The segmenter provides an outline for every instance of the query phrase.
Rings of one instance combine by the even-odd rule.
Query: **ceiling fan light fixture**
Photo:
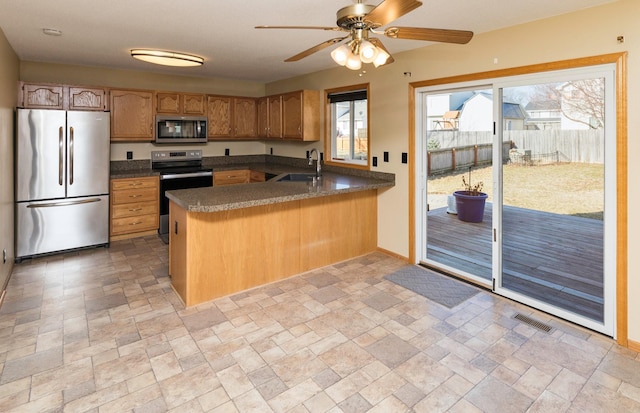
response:
[[[378,49],[378,53],[373,62],[373,63],[376,68],[380,66],[385,64],[390,56],[387,52],[379,48]]]
[[[332,51],[331,54],[332,59],[338,64],[342,66],[345,66],[349,57],[352,53],[348,46],[343,44],[337,48]]]
[[[133,58],[147,62],[161,65],[179,67],[191,67],[203,65],[204,59],[201,57],[193,55],[176,52],[148,49],[132,49],[130,53]]]
[[[357,54],[350,53],[350,54],[345,65],[348,68],[352,70],[358,70],[362,67],[362,62],[360,58]]]
[[[377,56],[379,52],[378,48],[370,42],[366,40],[363,40],[360,45],[360,58],[363,63],[370,63],[374,62],[374,61]]]

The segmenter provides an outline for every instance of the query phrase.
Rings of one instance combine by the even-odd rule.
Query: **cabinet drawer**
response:
[[[151,214],[145,215],[131,217],[117,218],[112,219],[111,235],[118,235],[153,230],[158,228],[158,221],[159,219],[157,214]]]
[[[114,219],[126,217],[152,214],[158,214],[158,207],[157,202],[142,202],[138,203],[131,203],[118,205],[114,205],[112,209],[112,218]]]
[[[158,177],[148,177],[143,178],[137,178],[115,179],[111,180],[112,191],[115,191],[123,189],[144,188],[155,188],[158,184]]]
[[[157,202],[158,198],[159,198],[157,188],[141,188],[137,189],[132,189],[112,191],[111,197],[113,205],[116,205],[128,203],[138,203],[148,201],[152,201]]]
[[[235,184],[248,183],[250,175],[249,170],[230,170],[226,171],[220,171],[214,173],[214,185],[217,186],[228,185]]]

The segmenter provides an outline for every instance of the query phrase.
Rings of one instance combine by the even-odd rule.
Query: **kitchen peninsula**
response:
[[[226,186],[168,191],[167,196],[170,200],[170,218],[169,270],[173,286],[187,307],[254,287],[270,283],[287,277],[374,251],[377,245],[377,190],[393,186],[393,180],[388,180],[334,173],[324,173],[321,179],[312,181],[285,181],[286,173],[264,182]]]

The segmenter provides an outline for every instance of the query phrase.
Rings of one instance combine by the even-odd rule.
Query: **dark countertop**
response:
[[[262,155],[258,156],[216,157],[204,159],[203,166],[212,168],[214,172],[229,170],[242,170],[247,169],[277,175],[277,177],[265,182],[167,191],[166,196],[188,211],[193,212],[214,212],[333,195],[343,193],[390,187],[395,185],[393,174],[327,166],[323,166],[322,178],[316,182],[276,182],[280,175],[291,173],[314,173],[316,168],[307,166],[306,159],[302,159]],[[159,176],[158,172],[151,169],[149,160],[135,160],[133,161],[114,161],[111,165],[111,179]]]
[[[180,206],[190,212],[216,212],[291,201],[382,188],[395,186],[393,181],[323,172],[321,179],[316,182],[276,182],[277,177],[265,182],[214,187],[188,189],[167,191],[166,196]],[[300,167],[295,170],[285,172],[300,172]],[[257,167],[253,170],[262,170]],[[307,168],[304,172],[310,172]]]

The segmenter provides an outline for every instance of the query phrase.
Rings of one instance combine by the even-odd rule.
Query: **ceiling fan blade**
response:
[[[419,1],[415,0],[385,0],[377,6],[364,17],[364,21],[372,27],[375,28],[387,25],[393,21],[419,7],[423,4]]]
[[[285,62],[292,62],[300,60],[310,55],[342,41],[349,37],[347,35],[346,37],[330,39],[306,50],[300,53],[286,59]]]
[[[451,43],[464,44],[468,43],[473,36],[473,32],[469,31],[442,29],[425,28],[403,27],[389,27],[384,32],[385,36],[391,38],[417,40]]]
[[[384,46],[381,41],[377,38],[369,38],[369,41],[377,47],[381,49],[386,52],[389,56],[387,60],[384,64],[385,65],[391,64],[395,61],[391,54]]]
[[[337,26],[332,27],[310,26],[285,26],[265,25],[255,26],[256,29],[307,29],[314,30],[337,31],[346,31],[340,27],[335,27]]]

